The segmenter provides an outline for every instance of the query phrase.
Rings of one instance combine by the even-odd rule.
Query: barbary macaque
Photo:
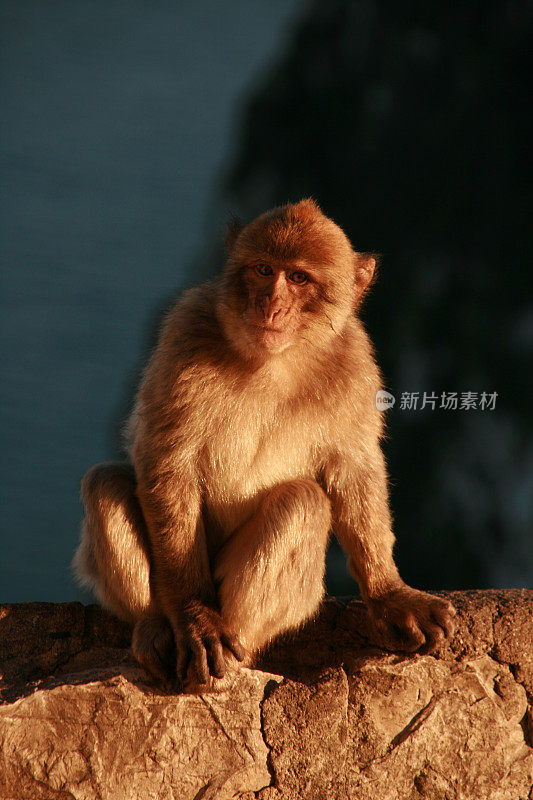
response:
[[[395,567],[386,471],[380,444],[383,422],[374,400],[381,384],[370,341],[356,313],[375,273],[375,258],[353,250],[344,232],[310,199],[272,209],[245,226],[233,224],[227,239],[227,262],[220,278],[185,293],[165,319],[158,344],[143,377],[128,429],[131,462],[98,464],[85,475],[81,488],[86,515],[75,564],[81,578],[93,586],[102,604],[134,626],[132,649],[140,664],[163,682],[178,679],[184,689],[200,691],[217,686],[242,663],[246,664],[278,634],[297,627],[314,614],[324,594],[325,553],[330,532],[334,531],[348,555],[349,565],[377,627],[403,637],[403,649],[428,653],[452,632],[454,609],[447,601],[406,586]]]

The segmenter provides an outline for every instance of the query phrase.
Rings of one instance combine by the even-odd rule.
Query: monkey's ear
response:
[[[356,253],[355,279],[356,289],[356,302],[358,303],[374,281],[377,274],[377,266],[379,259],[379,255],[375,253]]]
[[[244,223],[236,216],[232,216],[226,227],[224,239],[226,252],[229,256],[232,250],[236,240],[244,227]]]

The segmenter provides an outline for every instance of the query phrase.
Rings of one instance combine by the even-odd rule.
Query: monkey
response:
[[[129,462],[97,464],[82,478],[85,517],[74,565],[81,580],[93,588],[103,605],[133,626],[132,649],[137,660],[156,680],[177,682],[185,691],[204,691],[219,687],[283,632],[296,629],[314,615],[324,595],[325,554],[330,533],[335,533],[348,556],[348,565],[377,628],[400,637],[404,650],[428,653],[453,633],[454,607],[447,601],[404,584],[395,565],[386,467],[381,447],[385,423],[374,399],[382,384],[372,345],[357,311],[376,274],[376,257],[355,251],[345,233],[311,198],[273,208],[246,225],[236,221],[229,228],[225,266],[216,279],[185,292],[165,318],[156,347],[143,376],[127,430]]]

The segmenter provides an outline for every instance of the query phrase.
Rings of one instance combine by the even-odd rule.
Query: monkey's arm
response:
[[[176,435],[169,432],[162,436],[150,436],[148,441],[138,441],[134,450],[138,487],[137,492],[146,522],[150,541],[152,590],[159,609],[168,619],[173,629],[177,648],[177,675],[184,681],[190,666],[198,683],[207,683],[210,674],[223,678],[226,668],[223,648],[230,649],[239,661],[244,657],[244,651],[236,635],[224,621],[218,611],[215,592],[209,564],[205,534],[201,513],[201,497],[198,480],[190,461],[158,442],[175,443]]]
[[[350,568],[360,587],[362,595],[377,625],[387,636],[397,640],[399,636],[404,647],[410,650],[431,651],[445,635],[453,633],[452,617],[456,613],[449,602],[409,587],[401,579],[393,558],[394,539],[389,509],[386,470],[381,449],[377,446],[371,450],[357,455],[337,453],[328,458],[323,471],[325,487],[332,504],[334,530],[349,558]]]
[[[158,345],[148,366],[139,390],[136,407],[128,427],[131,454],[137,478],[137,492],[148,531],[151,569],[150,581],[157,612],[162,612],[169,620],[176,640],[178,677],[184,680],[190,665],[199,683],[207,682],[209,675],[222,676],[226,668],[224,648],[230,649],[239,661],[244,657],[244,651],[237,637],[220,616],[208,558],[206,536],[202,516],[201,480],[197,468],[198,455],[203,445],[203,420],[197,411],[198,365],[201,359],[194,349],[197,337],[190,335],[191,320],[198,316],[194,302],[182,300],[166,319]]]

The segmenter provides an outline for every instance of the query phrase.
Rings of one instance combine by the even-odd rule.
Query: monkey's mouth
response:
[[[270,350],[284,348],[291,343],[294,333],[292,326],[288,325],[281,327],[259,322],[250,323],[251,332],[254,339],[260,346]]]
[[[262,324],[260,323],[254,326],[262,332],[272,333],[277,334],[283,334],[288,331],[288,327],[278,327],[267,324]]]

